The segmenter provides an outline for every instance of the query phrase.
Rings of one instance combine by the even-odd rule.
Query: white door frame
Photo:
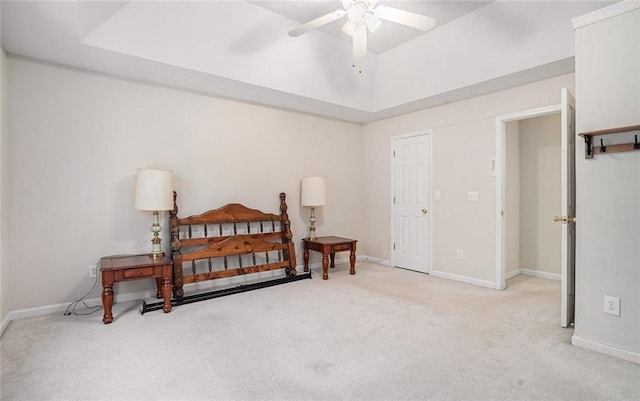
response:
[[[390,226],[391,227],[389,249],[391,266],[395,268],[394,253],[393,245],[395,241],[394,235],[395,231],[394,210],[394,202],[393,202],[395,183],[394,176],[394,159],[393,154],[395,147],[395,141],[417,136],[425,135],[428,145],[428,152],[424,155],[427,158],[426,163],[429,169],[429,183],[427,187],[429,210],[429,226],[428,230],[429,240],[427,244],[427,251],[429,255],[428,269],[427,274],[431,274],[433,262],[433,254],[432,250],[433,236],[433,219],[434,207],[431,201],[433,174],[433,150],[432,139],[433,129],[429,129],[410,133],[395,135],[390,138]]]
[[[503,291],[506,287],[506,278],[504,266],[505,233],[506,231],[504,215],[505,195],[506,197],[505,184],[505,178],[506,170],[504,167],[504,162],[506,155],[506,123],[513,121],[543,116],[562,112],[562,104],[543,107],[504,115],[500,115],[495,118],[496,152],[496,161],[495,165],[496,181],[496,252],[495,289]]]

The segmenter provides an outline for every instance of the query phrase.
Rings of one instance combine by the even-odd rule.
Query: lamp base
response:
[[[151,228],[154,237],[151,241],[152,245],[150,254],[149,255],[154,258],[164,257],[164,252],[162,251],[161,244],[161,239],[159,236],[160,230],[161,232],[161,227],[159,223],[159,211],[153,211],[153,224]]]
[[[311,205],[310,209],[310,213],[309,224],[310,222],[309,229],[309,238],[312,240],[317,240],[315,222],[316,222],[315,211],[315,207]]]

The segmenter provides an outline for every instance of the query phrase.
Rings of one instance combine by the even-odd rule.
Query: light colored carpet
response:
[[[314,399],[423,400],[640,400],[640,366],[569,345],[572,330],[559,328],[559,282],[519,275],[510,281],[508,290],[500,292],[361,261],[356,276],[350,276],[346,265],[338,265],[325,282],[316,273],[312,279],[177,307],[169,315],[158,311],[139,315],[139,302],[114,305],[115,323],[103,326],[101,312],[88,317],[51,315],[12,322],[1,339],[1,391],[3,400],[222,400],[231,399],[310,400]]]

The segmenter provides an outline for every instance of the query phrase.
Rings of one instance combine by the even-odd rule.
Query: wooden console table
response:
[[[153,257],[147,254],[140,255],[104,257],[100,261],[103,288],[102,297],[104,312],[103,323],[108,324],[113,321],[112,308],[114,294],[113,289],[114,282],[131,280],[143,278],[156,278],[157,294],[157,298],[164,298],[163,312],[167,313],[171,311],[171,299],[172,285],[173,263],[169,257]]]
[[[322,259],[323,275],[324,280],[328,280],[328,268],[329,264],[328,258],[330,255],[330,267],[335,268],[335,253],[341,251],[350,251],[350,274],[355,274],[355,264],[356,258],[355,253],[357,240],[333,236],[328,236],[324,237],[319,237],[315,239],[305,238],[303,240],[304,252],[304,271],[308,273],[309,250],[313,250],[322,253],[323,257]]]

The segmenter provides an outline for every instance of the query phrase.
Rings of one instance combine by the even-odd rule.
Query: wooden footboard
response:
[[[177,193],[174,191],[174,208],[170,213],[172,259],[174,267],[173,288],[175,298],[179,299],[184,296],[184,284],[280,269],[284,269],[286,276],[296,276],[296,263],[295,252],[287,209],[285,192],[280,194],[280,214],[265,213],[236,203],[227,205],[215,210],[210,210],[199,215],[182,218],[178,218]]]

